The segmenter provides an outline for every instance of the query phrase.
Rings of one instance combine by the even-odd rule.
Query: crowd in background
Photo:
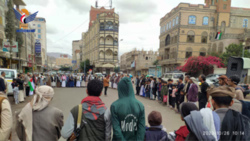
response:
[[[199,76],[199,82],[194,78],[187,75],[176,82],[170,79],[165,81],[160,78],[149,77],[142,75],[139,79],[139,75],[135,79],[135,84],[132,75],[119,74],[110,76],[106,74],[102,81],[94,78],[86,82],[87,88],[87,97],[83,98],[81,104],[77,105],[70,110],[67,119],[64,124],[64,118],[61,110],[52,106],[49,106],[54,96],[54,89],[50,86],[55,85],[53,80],[57,77],[63,78],[61,83],[67,83],[67,77],[61,76],[46,76],[51,81],[42,81],[43,83],[38,84],[44,75],[32,75],[28,73],[26,75],[22,74],[18,74],[18,78],[13,82],[14,91],[19,91],[18,100],[23,98],[19,98],[21,89],[19,84],[23,85],[23,97],[27,96],[34,95],[31,101],[24,106],[21,111],[16,112],[16,120],[17,125],[16,130],[19,140],[34,140],[38,141],[49,140],[53,140],[57,141],[61,136],[66,139],[71,140],[144,140],[149,141],[154,140],[159,141],[210,140],[214,141],[221,140],[250,140],[250,111],[249,109],[250,103],[243,100],[244,98],[242,90],[238,85],[240,81],[239,76],[232,76],[228,78],[225,76],[219,76],[219,87],[210,86],[205,82],[206,78],[203,74]],[[173,132],[167,132],[162,123],[163,118],[160,112],[156,111],[152,111],[148,116],[148,124],[151,126],[146,126],[144,105],[136,99],[135,95],[141,96],[153,100],[157,100],[161,103],[170,107],[180,113],[181,117],[185,124]],[[0,93],[1,113],[0,140],[7,140],[10,136],[13,125],[13,117],[3,84],[5,85],[4,76],[4,72],[0,78]],[[107,95],[107,90],[110,85],[112,87],[117,84],[118,100],[112,103],[108,108],[100,98],[103,88],[105,88],[105,95]],[[211,109],[207,104],[211,101]],[[135,94],[133,84],[135,85],[136,92]]]

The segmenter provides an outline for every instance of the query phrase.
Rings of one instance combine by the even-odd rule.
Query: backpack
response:
[[[2,108],[2,104],[3,100],[7,99],[5,97],[1,97],[0,95],[0,128],[1,126],[1,116]]]

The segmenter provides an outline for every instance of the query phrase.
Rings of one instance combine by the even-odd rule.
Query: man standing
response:
[[[5,93],[7,92],[7,87],[6,86],[4,76],[5,78],[5,72],[1,72],[0,81],[0,92]]]
[[[228,85],[231,87],[235,88],[235,92],[236,96],[235,98],[238,100],[244,100],[244,96],[243,93],[242,88],[237,86],[240,81],[240,78],[238,76],[234,75],[234,76],[229,77],[228,81]]]
[[[26,96],[29,96],[30,90],[30,86],[28,85],[28,81],[29,82],[31,78],[30,79],[30,74],[29,71],[25,77],[25,81],[24,82],[26,89],[25,88],[26,92]]]
[[[144,87],[146,80],[144,76],[144,74],[142,74],[139,86],[140,86],[140,96],[143,96],[144,91]]]
[[[226,86],[218,86],[220,87],[211,88],[208,92],[212,97],[211,101],[216,113],[219,115],[221,127],[220,125],[220,133],[225,133],[220,135],[220,140],[249,140],[250,136],[249,131],[250,125],[249,120],[250,119],[245,116],[234,110],[229,109],[229,107],[233,105],[234,101],[233,99],[235,96],[235,88]]]
[[[100,97],[102,93],[103,85],[101,81],[95,79],[88,82],[87,88],[86,92],[88,96],[82,100],[81,104],[74,107],[70,112],[69,116],[64,125],[61,132],[63,138],[67,139],[71,137],[72,137],[72,133],[77,129],[81,129],[79,133],[79,137],[78,139],[79,141],[88,140],[111,140],[111,119],[110,110],[107,109],[105,105],[99,97]],[[82,119],[80,123],[78,123],[78,116]],[[81,108],[81,110],[83,112],[79,112],[79,108]],[[82,113],[82,115],[78,115],[78,113]]]
[[[190,87],[187,93],[187,96],[188,102],[192,102],[192,103],[196,104],[196,103],[198,100],[198,88],[197,84],[193,83],[196,81],[194,77],[191,77],[189,81],[190,85]]]
[[[140,80],[138,75],[137,74],[135,82],[136,90],[136,95],[139,95],[140,89]]]
[[[184,89],[185,94],[187,94],[190,87],[190,82],[189,84],[190,77],[191,76],[187,75],[185,77],[185,85],[183,91]]]
[[[172,97],[171,95],[173,90],[172,91],[172,86],[173,80],[172,79],[168,79],[167,85],[168,89],[168,95],[169,99],[168,97],[169,102],[168,100],[168,106],[173,108],[175,107],[172,107],[170,104],[172,100],[173,102]]]
[[[15,81],[18,83],[19,87],[19,98],[18,96],[19,102],[24,102],[24,85],[23,87],[24,83],[24,80],[23,82],[22,75],[20,74],[18,74],[18,79]]]
[[[11,132],[13,122],[12,119],[12,114],[11,107],[6,95],[0,90],[0,105],[1,103],[0,108],[1,108],[0,111],[1,115],[0,116],[1,117],[0,124],[0,141],[7,141],[9,139]],[[3,80],[4,79],[0,78],[1,83],[0,84],[0,88],[2,88],[2,84]]]
[[[111,83],[111,88],[113,88],[114,81],[115,75],[115,73],[113,73],[111,77],[111,81],[110,79]]]
[[[205,74],[204,76],[203,74],[199,76],[199,80],[201,83],[201,87],[200,85],[201,91],[200,93],[199,91],[199,109],[205,108],[206,106],[207,101],[208,103],[209,96],[207,92],[207,90],[209,86],[206,81],[206,79]]]
[[[131,83],[130,79],[125,77],[119,82],[118,87],[118,91],[119,99],[112,104],[111,107],[111,111],[113,130],[113,140],[135,140],[142,141],[144,140],[145,132],[145,113],[143,104],[135,98],[132,82]]]
[[[184,86],[183,81],[183,77],[180,77],[179,79],[178,88],[177,86],[178,90],[176,94],[176,101],[175,101],[177,106],[177,110],[179,113],[179,107],[182,102],[184,102],[184,95],[181,95],[181,91],[183,90]]]

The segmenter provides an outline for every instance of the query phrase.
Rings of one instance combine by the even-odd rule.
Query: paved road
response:
[[[51,105],[56,107],[62,110],[64,115],[64,120],[65,122],[67,118],[70,110],[74,106],[79,104],[83,98],[87,96],[86,92],[86,88],[55,88],[55,94],[53,99]],[[184,123],[180,118],[180,114],[177,114],[172,110],[167,107],[160,104],[156,101],[154,101],[137,96],[136,97],[137,99],[143,103],[145,107],[145,111],[146,123],[148,125],[147,121],[147,117],[150,112],[154,110],[160,111],[162,114],[163,119],[163,123],[162,123],[167,130],[167,132],[170,132],[178,129],[180,126],[184,125]],[[108,89],[108,96],[106,96],[102,95],[101,98],[108,108],[109,107],[110,107],[112,103],[118,99],[118,94],[117,90],[112,89]],[[26,103],[22,103],[18,105],[12,105],[13,114],[16,110],[19,110],[26,105],[24,104]],[[13,131],[13,140],[18,141],[17,137],[14,130]],[[30,97],[26,99],[28,100],[26,101],[31,100],[31,97]],[[60,141],[65,141],[61,137]]]

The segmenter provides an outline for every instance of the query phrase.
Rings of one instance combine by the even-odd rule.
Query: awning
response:
[[[106,64],[102,65],[102,68],[115,68],[115,66],[111,64]]]

